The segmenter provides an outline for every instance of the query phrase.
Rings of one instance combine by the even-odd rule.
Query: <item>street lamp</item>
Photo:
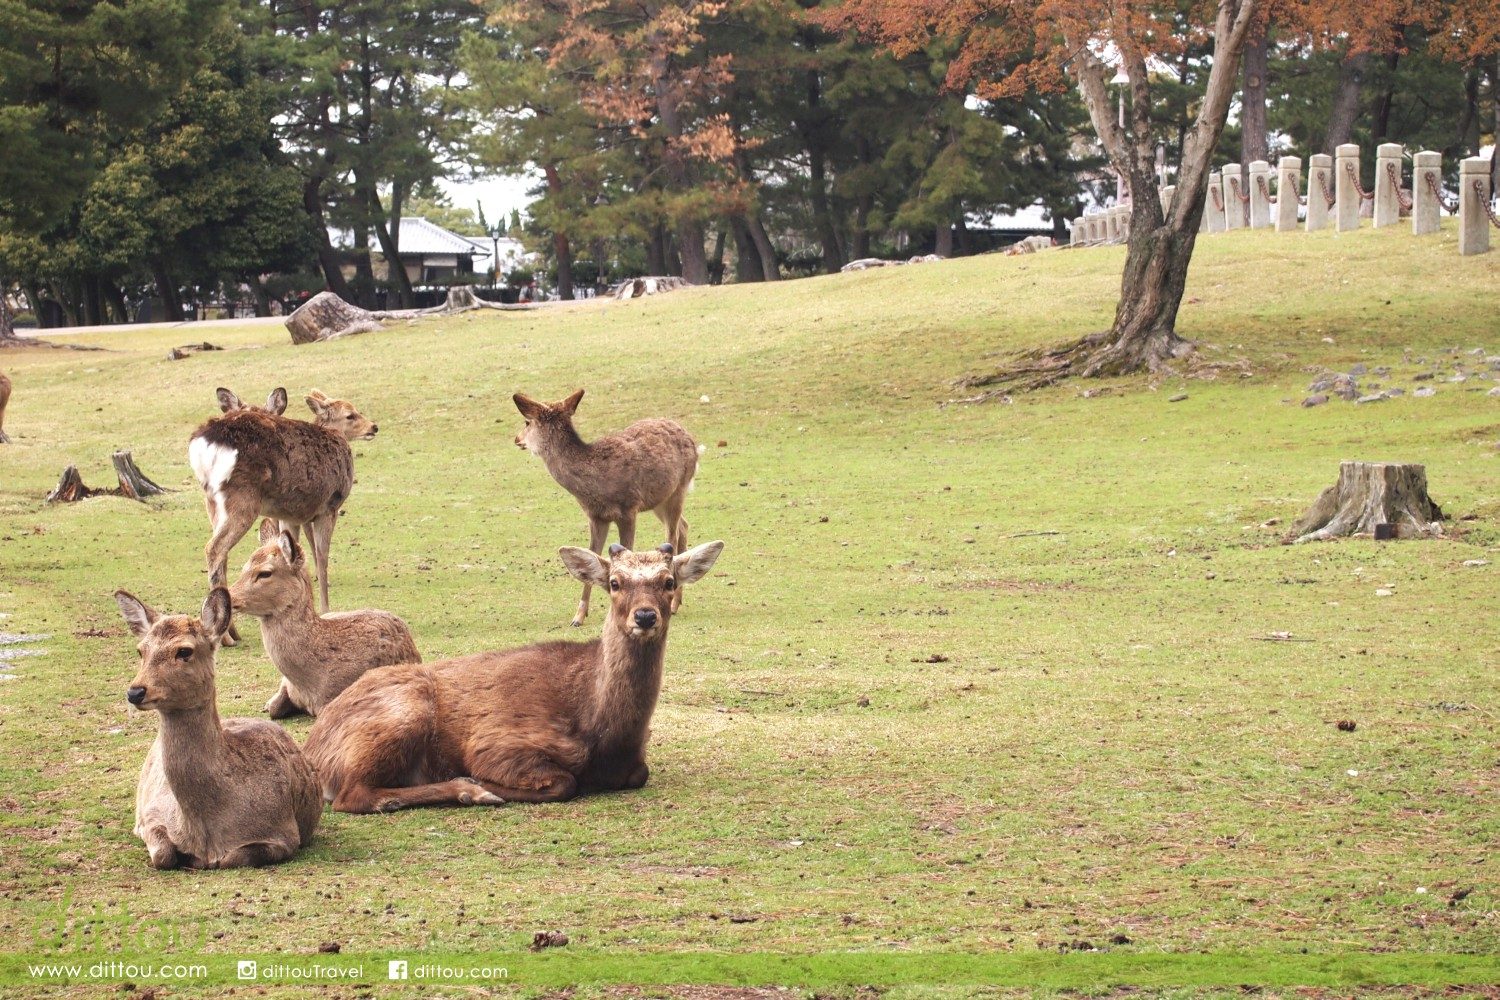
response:
[[[1125,99],[1125,89],[1130,81],[1122,63],[1110,83],[1118,88],[1118,126],[1123,131],[1126,126]],[[1126,196],[1124,175],[1117,171],[1117,204],[1123,204]]]

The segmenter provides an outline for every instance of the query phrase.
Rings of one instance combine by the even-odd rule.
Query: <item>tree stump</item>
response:
[[[285,322],[294,344],[306,344],[380,329],[379,316],[347,302],[332,292],[324,291],[312,297],[286,318]]]
[[[612,294],[617,301],[661,293],[687,287],[691,284],[682,278],[674,276],[647,276],[623,282],[615,288]]]
[[[168,492],[149,478],[137,467],[129,451],[117,451],[111,456],[119,484],[115,489],[96,489],[87,487],[75,465],[66,466],[56,487],[45,497],[48,503],[62,502],[67,503],[77,502],[94,496],[107,495],[121,496],[143,502],[146,497]]]
[[[1441,536],[1442,511],[1428,494],[1425,465],[1345,461],[1341,464],[1338,482],[1324,490],[1308,511],[1291,528],[1284,540],[1287,544],[1314,541],[1361,534],[1375,535],[1379,525],[1391,525],[1397,539]]]
[[[136,465],[130,451],[115,451],[111,457],[118,478],[120,494],[135,500],[143,500],[146,496],[163,495],[166,491],[143,473]]]

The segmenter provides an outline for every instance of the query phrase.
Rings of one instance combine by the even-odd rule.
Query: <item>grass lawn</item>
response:
[[[1451,228],[1438,236],[1230,233],[1201,241],[1178,329],[1227,366],[1218,379],[1075,383],[985,406],[954,405],[953,377],[993,366],[1002,354],[1108,325],[1124,249],[993,256],[780,284],[691,290],[629,303],[426,320],[332,343],[295,347],[278,327],[213,329],[226,351],[166,361],[167,349],[203,335],[181,328],[88,335],[105,353],[31,349],[0,354],[15,384],[0,472],[0,631],[48,636],[0,652],[0,952],[315,956],[324,941],[356,954],[521,950],[543,928],[571,936],[553,963],[652,959],[642,977],[674,978],[654,955],[732,953],[750,982],[810,982],[753,955],[982,953],[1012,963],[988,981],[1037,986],[1047,970],[1128,982],[1131,956],[1195,955],[1176,995],[1263,981],[1296,957],[1375,953],[1386,973],[1339,982],[1500,982],[1500,750],[1500,400],[1486,394],[1500,383],[1500,253],[1460,259]],[[165,611],[197,610],[208,525],[184,452],[220,384],[252,401],[285,384],[298,414],[311,387],[353,400],[382,430],[355,447],[358,482],[331,550],[334,608],[381,607],[406,617],[426,660],[576,634],[567,628],[578,592],[554,553],[588,537],[582,514],[536,459],[514,448],[514,390],[551,400],[584,386],[578,426],[588,438],[648,415],[679,419],[707,448],[687,511],[694,541],[724,538],[726,552],[674,622],[644,790],[550,805],[325,817],[312,848],[279,869],[157,874],[131,831],[136,774],[158,724],[123,701],[136,654],[110,594],[124,586]],[[1424,462],[1449,535],[1429,542],[1278,545],[1279,535],[1352,458]],[[240,619],[246,641],[217,660],[220,713],[255,716],[277,684],[252,619]],[[116,447],[173,493],[144,505],[108,496],[62,507],[41,502],[68,462],[105,487]],[[1298,405],[1321,369],[1392,368],[1363,378],[1407,391],[1379,404]],[[1462,969],[1433,973],[1409,954],[1470,956]]]

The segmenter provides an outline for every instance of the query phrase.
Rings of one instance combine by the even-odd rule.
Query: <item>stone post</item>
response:
[[[1128,240],[1130,232],[1133,213],[1133,207],[1128,203],[1116,206],[1117,220],[1117,235],[1123,241]]]
[[[1289,232],[1297,230],[1300,184],[1301,159],[1294,156],[1285,156],[1280,158],[1278,165],[1277,200],[1275,215],[1275,229],[1279,232]],[[1309,198],[1309,212],[1311,204],[1311,192]]]
[[[1357,144],[1340,144],[1336,150],[1335,173],[1336,197],[1335,212],[1335,229],[1340,232],[1358,230],[1361,197],[1356,187],[1359,167],[1359,150]]]
[[[1175,185],[1165,185],[1160,188],[1159,197],[1162,214],[1165,219],[1170,213],[1173,199],[1176,189]]]
[[[1204,216],[1205,220],[1205,231],[1213,234],[1225,231],[1225,204],[1221,172],[1216,170],[1209,173],[1208,178]]]
[[[1249,168],[1250,224],[1251,229],[1269,228],[1272,224],[1271,205],[1268,197],[1269,191],[1270,164],[1265,161],[1257,160],[1251,163]]]
[[[1306,222],[1306,229],[1309,233],[1326,227],[1330,209],[1325,192],[1325,184],[1328,191],[1334,190],[1333,171],[1333,157],[1322,153],[1309,156],[1308,191]]]
[[[1230,231],[1245,227],[1246,223],[1245,208],[1240,197],[1244,192],[1243,187],[1244,181],[1241,165],[1233,163],[1224,166],[1221,171],[1225,208],[1225,228]]]
[[[1489,161],[1478,157],[1470,157],[1461,161],[1459,179],[1459,251],[1461,255],[1471,255],[1487,252],[1490,247],[1490,223],[1486,211],[1490,195]]]
[[[1433,151],[1420,151],[1414,157],[1412,188],[1413,209],[1412,214],[1412,230],[1414,235],[1423,235],[1438,232],[1440,225],[1440,200],[1433,187],[1441,188],[1441,153]]]
[[[1400,216],[1400,187],[1402,147],[1400,143],[1382,143],[1377,148],[1373,224],[1376,228],[1398,224]],[[1394,167],[1395,181],[1391,176]]]
[[[1085,241],[1086,237],[1086,223],[1083,217],[1078,217],[1074,219],[1070,228],[1070,245],[1077,245]]]

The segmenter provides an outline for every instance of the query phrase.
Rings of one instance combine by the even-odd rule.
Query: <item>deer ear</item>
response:
[[[218,643],[231,624],[232,604],[229,591],[221,586],[214,588],[206,598],[201,611],[200,624],[214,641]]]
[[[582,582],[604,587],[608,585],[608,564],[596,554],[586,549],[575,547],[564,547],[559,550],[559,556],[572,576]]]
[[[528,420],[536,419],[544,409],[545,405],[521,393],[517,392],[513,396],[513,401],[520,413]]]
[[[275,415],[283,415],[288,405],[288,395],[285,387],[278,387],[270,393],[267,399],[266,408],[269,412]]]
[[[227,388],[221,387],[216,389],[217,400],[222,412],[227,413],[244,408],[243,404],[236,394]]]
[[[303,559],[302,551],[289,531],[281,531],[277,538],[278,545],[285,560],[291,565],[299,565]]]
[[[328,397],[321,393],[315,390],[305,397],[305,401],[310,410],[317,416],[322,416],[330,410],[326,404]]]
[[[259,544],[264,545],[273,539],[278,533],[280,529],[278,523],[269,518],[264,518],[260,524],[258,532],[258,538]]]
[[[114,595],[123,617],[134,635],[143,636],[149,631],[153,623],[159,618],[158,614],[129,592],[124,590],[117,590]]]
[[[557,409],[566,415],[571,416],[575,413],[580,402],[584,395],[584,389],[580,388],[560,402],[556,406]]]
[[[724,542],[715,540],[695,547],[673,558],[672,565],[674,575],[680,585],[686,585],[696,582],[708,573],[723,550]]]

